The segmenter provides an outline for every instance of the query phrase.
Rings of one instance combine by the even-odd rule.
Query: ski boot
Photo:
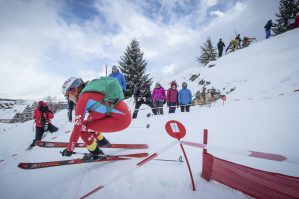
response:
[[[108,147],[112,145],[110,143],[104,136],[103,139],[99,140],[97,140],[98,147]]]
[[[34,148],[32,147],[36,146],[36,144],[37,140],[35,138],[32,143],[28,148],[29,149]]]
[[[89,150],[90,154],[86,154],[83,156],[83,160],[101,160],[105,159],[104,155],[105,155],[101,149],[98,148],[100,147],[95,147],[97,148],[93,151],[90,151]]]

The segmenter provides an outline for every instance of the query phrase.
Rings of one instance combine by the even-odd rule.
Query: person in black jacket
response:
[[[219,58],[220,57],[222,56],[223,48],[225,47],[225,43],[223,42],[221,38],[220,37],[218,44],[217,45]]]
[[[137,88],[134,93],[135,105],[135,109],[133,115],[133,119],[137,118],[137,116],[139,109],[142,104],[145,104],[151,107],[152,109],[153,114],[156,115],[156,111],[155,111],[151,96],[151,93],[149,88],[150,87],[145,84],[144,84]]]
[[[235,39],[238,43],[237,45],[237,49],[241,49],[241,39],[240,34],[238,34]]]
[[[272,24],[272,20],[269,20],[265,26],[264,26],[266,33],[266,39],[268,39],[271,35],[271,28],[275,26]]]

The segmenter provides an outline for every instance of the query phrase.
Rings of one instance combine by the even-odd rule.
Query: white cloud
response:
[[[260,1],[256,0],[239,2],[229,1],[230,6],[212,11],[209,10],[218,4],[218,0],[205,0],[198,3],[191,9],[190,4],[187,0],[183,1],[175,0],[171,1],[165,0],[161,1],[161,8],[153,17],[145,16],[143,10],[151,4],[147,2],[117,1],[105,1],[105,3],[96,2],[96,8],[105,18],[105,24],[97,17],[83,23],[65,23],[59,14],[63,11],[60,6],[53,1],[16,1],[2,1],[0,8],[0,97],[15,97],[40,98],[49,95],[61,95],[61,85],[69,76],[81,76],[88,79],[105,73],[104,65],[106,64],[110,67],[118,62],[127,46],[133,38],[137,38],[144,53],[144,58],[149,61],[147,70],[155,80],[165,76],[198,64],[196,60],[200,52],[199,47],[210,35],[214,44],[221,38],[228,44],[229,40],[235,35],[235,30],[242,35],[254,36],[261,40],[264,35],[263,25],[268,19],[273,17],[278,7],[278,0],[272,1]],[[183,8],[192,12],[182,15],[174,12],[176,4]],[[163,23],[163,17],[169,17],[169,23]],[[110,33],[109,28],[116,29]]]
[[[162,69],[163,72],[167,74],[169,73],[173,73],[173,72],[176,67],[174,64],[170,64],[172,65],[167,66]]]
[[[224,13],[218,10],[214,11],[211,11],[210,14],[212,16],[223,17],[226,15]]]

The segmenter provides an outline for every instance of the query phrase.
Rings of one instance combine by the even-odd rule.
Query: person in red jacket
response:
[[[177,85],[176,81],[172,81],[171,83],[171,87],[167,90],[167,105],[169,108],[169,113],[175,113],[176,107],[178,104],[178,94]]]
[[[37,108],[34,110],[34,114],[33,118],[35,119],[36,127],[36,133],[35,138],[30,146],[31,147],[35,146],[36,142],[41,140],[43,136],[44,132],[50,131],[51,133],[54,132],[55,132],[59,129],[51,123],[51,119],[55,118],[54,117],[53,111],[49,110],[48,105],[47,103],[43,101],[39,101],[38,104]]]
[[[98,102],[104,99],[104,94],[97,92],[93,92],[89,91],[81,93],[81,92],[86,85],[81,78],[70,77],[64,84],[62,88],[63,90],[63,94],[76,105],[75,112],[75,121],[73,130],[71,134],[67,148],[62,151],[62,156],[71,156],[78,140],[81,137],[87,148],[90,153],[89,155],[84,156],[84,159],[101,159],[101,157],[104,153],[99,147],[110,145],[110,142],[105,138],[101,132],[105,132],[106,133],[120,131],[126,128],[130,125],[131,121],[131,114],[128,107],[124,101],[120,100],[113,108],[109,114],[109,117],[107,114],[107,110],[104,102],[98,104]],[[88,113],[87,117],[84,116]]]

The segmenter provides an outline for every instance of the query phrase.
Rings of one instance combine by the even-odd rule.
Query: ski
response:
[[[133,149],[147,149],[148,147],[148,145],[146,144],[111,144],[111,146],[107,146],[101,147],[99,148],[116,148]],[[55,142],[43,141],[39,141],[35,144],[40,147],[53,148],[61,148],[69,146],[67,142]],[[75,147],[86,147],[84,143],[77,143]]]
[[[96,159],[98,160],[78,158],[78,159],[63,160],[44,162],[38,162],[34,163],[22,162],[18,164],[18,167],[22,169],[28,170],[35,169],[47,168],[51,167],[60,166],[70,165],[79,164],[89,163],[100,162],[114,161],[123,160],[128,160],[132,158],[138,158],[147,157],[148,155],[148,153],[133,153],[133,154],[113,155],[106,155],[100,156],[104,158],[102,159]]]

